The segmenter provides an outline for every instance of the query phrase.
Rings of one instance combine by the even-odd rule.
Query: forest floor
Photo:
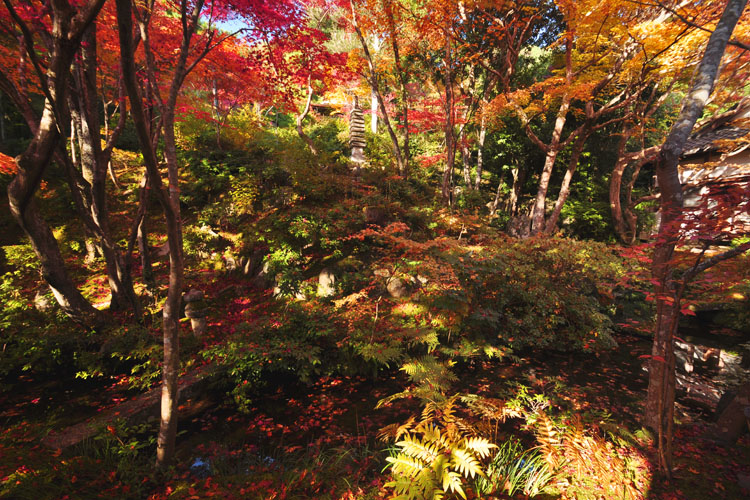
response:
[[[256,396],[253,408],[240,414],[232,402],[208,392],[183,404],[176,469],[166,478],[148,472],[156,423],[152,419],[139,423],[120,422],[79,445],[63,450],[52,450],[40,444],[40,438],[53,429],[57,430],[139,396],[137,392],[124,390],[122,383],[103,385],[100,379],[61,381],[24,380],[12,393],[3,394],[0,403],[4,431],[0,439],[0,473],[3,498],[260,498],[386,498],[384,468],[388,445],[375,439],[379,429],[389,423],[400,422],[421,410],[416,401],[406,398],[376,410],[377,401],[403,388],[403,376],[396,372],[384,372],[372,379],[361,376],[326,377],[304,384],[291,378],[272,381]],[[619,335],[617,350],[602,356],[577,354],[521,353],[516,360],[471,362],[457,368],[460,381],[455,390],[504,399],[518,382],[547,397],[560,412],[573,412],[630,450],[643,466],[632,471],[645,499],[747,498],[748,491],[738,487],[738,475],[750,475],[750,439],[747,435],[732,447],[720,446],[702,437],[710,424],[702,410],[679,404],[675,448],[675,476],[669,484],[653,476],[654,451],[639,423],[647,379],[639,357],[649,352],[649,342],[637,336]],[[235,315],[260,306],[271,297],[248,288],[246,298],[231,299],[227,307],[234,313],[215,319],[210,328],[218,331],[227,328]],[[522,422],[505,422],[498,437],[521,430]]]
[[[181,405],[176,465],[165,473],[153,471],[158,417],[115,420],[76,445],[57,450],[42,444],[43,438],[117,409],[159,386],[160,334],[158,320],[142,328],[124,321],[103,340],[66,323],[56,333],[57,324],[28,304],[17,305],[33,339],[24,355],[33,360],[17,374],[3,372],[0,390],[0,498],[18,500],[110,498],[123,499],[207,498],[294,499],[371,499],[392,497],[386,460],[394,451],[394,443],[377,440],[381,429],[419,415],[424,403],[413,397],[400,398],[376,408],[379,402],[403,390],[410,383],[396,361],[375,366],[369,373],[363,356],[344,357],[355,345],[348,334],[365,324],[371,345],[388,346],[390,341],[406,344],[407,321],[397,317],[398,307],[416,305],[389,299],[384,291],[374,291],[360,303],[336,308],[336,315],[316,314],[333,304],[322,301],[307,307],[255,287],[247,277],[210,266],[194,252],[187,274],[188,286],[203,290],[209,299],[208,332],[201,340],[192,337],[188,320],[182,322],[182,368],[187,375],[223,357],[237,356],[231,381],[260,369],[262,375],[245,381],[249,388],[208,385]],[[456,356],[454,391],[506,402],[524,391],[544,399],[561,430],[581,425],[607,443],[607,453],[620,455],[638,495],[623,498],[663,500],[741,499],[750,497],[738,484],[740,476],[750,476],[750,436],[727,448],[702,437],[711,424],[711,414],[678,398],[674,479],[668,483],[657,476],[652,437],[640,427],[647,378],[642,357],[650,352],[649,339],[618,332],[616,349],[597,354],[590,352],[562,353],[525,347],[502,359]],[[418,272],[443,287],[434,302],[454,302],[458,271],[476,272],[457,252],[458,264],[430,261],[426,245],[446,236],[452,246],[473,231],[478,255],[482,253],[482,232],[475,218],[439,213],[427,219],[424,207],[406,207],[391,201],[390,183],[385,197],[373,186],[356,185],[345,178],[346,197],[337,191],[337,206],[322,203],[271,209],[242,222],[254,228],[297,230],[301,256],[314,240],[312,260],[327,257],[320,235],[351,244],[366,238],[363,206],[386,207],[424,233],[365,242],[360,256],[368,275],[349,270],[349,279],[373,290],[384,283],[373,272],[388,267],[404,276]],[[81,251],[67,242],[66,257],[82,282],[84,294],[99,304],[107,304],[107,287],[101,268],[93,271],[82,264]],[[496,444],[519,438],[527,449],[537,445],[527,421],[510,417],[490,430]],[[39,288],[38,275],[31,264],[18,272],[18,295],[27,301]],[[134,192],[122,192],[123,205],[113,212],[113,224],[124,234],[132,221]],[[546,498],[606,499],[594,477],[575,492]],[[90,355],[91,361],[75,359],[76,365],[93,367],[77,373],[46,358]],[[325,368],[334,374],[319,375],[314,369],[330,359],[363,366]],[[344,352],[314,359],[306,349],[322,345]],[[16,262],[34,262],[30,249],[13,244]],[[163,293],[167,263],[158,258],[154,268]],[[154,215],[151,242],[155,248],[165,242]],[[333,318],[356,327],[339,331],[324,321]],[[544,281],[527,268],[530,284],[544,289]],[[319,342],[316,329],[327,329],[331,337]],[[75,349],[72,354],[58,352],[57,343]],[[158,304],[148,304],[153,317],[158,317]],[[135,183],[137,168],[124,173]],[[240,238],[219,230],[229,241]],[[413,270],[408,263],[425,257]],[[308,330],[296,338],[296,327]],[[264,344],[256,336],[272,337]],[[503,239],[497,246],[513,247]],[[445,319],[455,310],[443,309]],[[276,371],[262,372],[272,364]]]

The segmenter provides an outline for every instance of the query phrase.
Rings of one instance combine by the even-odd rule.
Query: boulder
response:
[[[395,298],[402,298],[407,297],[411,294],[411,290],[404,280],[396,276],[392,276],[387,280],[386,285],[387,290],[390,295]]]
[[[263,262],[267,252],[264,248],[255,248],[245,260],[243,264],[243,274],[246,276],[256,276],[263,268]]]
[[[391,276],[391,272],[387,269],[381,268],[379,269],[375,269],[373,272],[374,275],[379,277],[388,278]]]
[[[384,225],[387,221],[388,215],[384,209],[380,207],[369,206],[365,206],[363,209],[366,224],[377,225]]]
[[[185,293],[183,298],[186,303],[198,302],[204,300],[205,296],[204,291],[197,289],[192,289]]]
[[[240,264],[237,261],[234,256],[230,255],[224,255],[224,267],[227,272],[233,272],[240,268]]]
[[[328,268],[324,268],[320,273],[318,278],[318,282],[317,295],[320,297],[328,297],[335,294],[336,290],[335,284],[336,280],[335,274]]]
[[[261,268],[256,275],[252,278],[252,282],[255,287],[262,289],[268,289],[274,284],[274,280],[270,277],[270,265],[268,262],[264,262]]]
[[[737,392],[718,417],[715,425],[709,432],[710,437],[721,443],[728,444],[732,444],[747,431],[750,420],[750,383],[746,382],[744,385],[738,388]]]
[[[55,301],[47,294],[48,290],[44,289],[40,289],[36,291],[33,301],[34,307],[37,311],[42,312],[46,312],[52,309],[55,305]]]

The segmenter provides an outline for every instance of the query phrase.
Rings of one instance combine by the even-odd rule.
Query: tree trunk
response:
[[[565,124],[570,102],[570,97],[567,93],[563,96],[556,120],[551,141],[547,148],[544,165],[540,179],[536,196],[531,216],[531,235],[539,234],[545,230],[545,223],[546,197],[552,172],[559,152],[562,132]]]
[[[625,131],[620,138],[618,149],[618,159],[614,167],[610,177],[609,188],[609,193],[610,207],[616,234],[624,244],[627,240],[627,233],[625,223],[622,215],[621,194],[621,187],[623,175],[628,163],[624,153],[629,134]]]
[[[446,31],[445,35],[444,62],[444,68],[443,72],[445,91],[445,107],[446,119],[445,128],[446,158],[445,169],[443,173],[441,194],[444,204],[451,204],[452,198],[452,180],[455,158],[455,136],[453,111],[453,97],[452,64],[451,41],[450,37]]]
[[[66,107],[69,69],[80,43],[82,34],[88,23],[81,23],[73,33],[70,28],[73,11],[61,10],[57,4],[52,4],[51,9],[52,35],[50,60],[46,73],[46,84],[42,87],[45,97],[43,112],[33,137],[26,150],[16,158],[18,173],[8,186],[8,195],[10,210],[14,218],[28,236],[41,264],[43,278],[48,282],[56,299],[65,312],[75,319],[89,325],[97,325],[103,321],[103,315],[81,295],[65,270],[65,264],[51,230],[41,216],[34,200],[34,194],[61,140],[60,129],[70,118]],[[90,6],[91,20],[101,7],[102,1]]]
[[[372,57],[366,42],[357,22],[357,18],[354,1],[350,1],[352,17],[352,23],[359,39],[368,64],[368,68],[370,76],[369,82],[373,91],[376,95],[378,105],[391,140],[394,156],[396,160],[398,170],[400,173],[406,171],[404,162],[398,140],[392,126],[381,94],[378,85],[378,80],[377,75]]]
[[[155,287],[155,281],[152,262],[150,252],[150,247],[148,241],[148,231],[146,225],[146,219],[144,215],[140,220],[137,226],[137,241],[142,270],[142,277],[147,286],[152,289]]]
[[[477,153],[477,158],[476,173],[474,189],[478,191],[480,188],[482,178],[483,168],[483,152],[486,136],[486,124],[484,112],[481,117],[480,126],[480,131],[478,140]]]
[[[410,146],[409,142],[410,138],[408,114],[409,106],[409,97],[407,85],[408,77],[401,63],[399,46],[398,41],[398,35],[392,9],[390,2],[386,2],[386,12],[389,29],[392,48],[394,56],[394,60],[399,82],[401,98],[401,105],[403,129],[403,169],[398,173],[405,178],[408,176],[408,171],[410,159]]]
[[[551,234],[555,231],[561,211],[570,193],[570,186],[572,178],[577,168],[588,134],[581,134],[576,140],[573,147],[567,170],[561,185],[560,191],[553,210],[547,221],[545,229],[545,234]]]
[[[493,216],[496,214],[499,203],[500,197],[502,192],[502,188],[505,184],[502,178],[501,180],[500,178],[493,202],[491,202],[490,207],[490,215]]]
[[[142,177],[139,186],[139,197],[138,208],[132,224],[126,252],[126,264],[129,270],[132,269],[132,256],[134,248],[137,242],[140,257],[142,278],[147,287],[150,292],[154,290],[156,285],[154,278],[148,238],[148,233],[146,225],[146,216],[148,205],[150,201],[150,185],[147,171]]]
[[[373,134],[377,134],[378,128],[378,117],[377,113],[378,105],[378,100],[377,93],[373,87],[371,90],[371,131]]]
[[[632,244],[637,236],[636,219],[632,211],[632,190],[640,168],[645,164],[656,159],[661,149],[661,145],[649,147],[633,153],[625,153],[625,144],[631,135],[626,129],[621,137],[618,149],[618,158],[610,178],[609,191],[610,206],[616,234],[621,241],[626,244]],[[633,174],[627,186],[625,208],[622,204],[622,180],[625,170],[631,163],[635,161]]]
[[[545,150],[546,154],[545,158],[545,162],[539,183],[536,197],[531,214],[531,235],[541,234],[545,229],[546,195],[549,187],[549,183],[554,165],[561,148],[561,139],[567,116],[570,105],[571,97],[567,91],[563,94],[562,99],[555,122],[551,139]],[[572,80],[572,39],[567,39],[566,44],[565,60],[566,62],[566,88],[569,88]]]
[[[78,117],[80,121],[81,166],[83,174],[90,187],[90,212],[96,228],[101,250],[105,260],[108,282],[111,292],[110,310],[129,309],[140,317],[140,305],[134,290],[131,276],[116,242],[111,235],[106,195],[106,183],[107,167],[111,153],[111,144],[108,152],[103,151],[101,145],[100,123],[98,111],[98,101],[96,81],[97,63],[96,24],[92,24],[84,34],[80,62],[76,64],[78,71],[78,78],[74,80],[78,90]]]
[[[165,152],[168,159],[169,193],[165,192],[160,174],[136,80],[133,42],[132,37],[132,16],[130,0],[116,0],[123,79],[130,99],[133,118],[151,184],[165,215],[169,248],[169,288],[163,311],[163,330],[164,358],[162,370],[162,387],[160,427],[157,442],[157,467],[164,467],[174,459],[177,424],[177,385],[179,366],[179,326],[178,319],[184,275],[181,227],[179,204],[178,173],[176,169],[176,152],[174,140],[174,107],[164,109]],[[175,74],[184,78],[184,70],[191,33],[183,33],[183,43]],[[193,28],[197,25],[198,14],[203,2],[199,0],[194,7]],[[173,104],[176,99],[175,80],[167,104]],[[183,16],[184,26],[189,24]]]
[[[513,178],[513,181],[507,208],[510,215],[514,216],[518,215],[519,208],[518,204],[521,192],[527,176],[528,168],[521,168],[516,166],[510,170]]]
[[[461,133],[459,140],[461,150],[462,166],[463,178],[467,189],[469,190],[473,189],[473,185],[471,179],[471,174],[470,170],[471,166],[471,155],[468,146],[465,141],[466,141],[465,134],[465,127],[461,127]]]
[[[312,74],[310,73],[307,80],[307,96],[305,105],[303,111],[296,117],[296,129],[299,136],[307,145],[313,155],[317,155],[318,153],[316,146],[310,137],[303,131],[303,121],[309,112],[313,95],[313,89],[311,83]]]
[[[678,163],[686,142],[712,91],[726,45],[748,0],[729,0],[719,22],[710,37],[702,59],[696,71],[688,94],[683,103],[683,107],[662,147],[656,170],[660,191],[661,222],[652,267],[652,274],[656,282],[657,322],[649,365],[649,382],[645,416],[645,423],[657,432],[660,469],[670,478],[672,469],[672,450],[675,376],[674,369],[674,335],[679,317],[680,305],[680,293],[673,274],[672,256],[679,237],[682,209],[682,191],[678,174]]]

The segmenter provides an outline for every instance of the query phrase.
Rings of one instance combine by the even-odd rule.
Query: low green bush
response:
[[[504,244],[476,255],[453,255],[453,266],[458,275],[470,306],[471,313],[465,321],[465,329],[488,339],[495,338],[501,344],[516,348],[534,347],[566,351],[586,349],[606,349],[616,345],[612,335],[611,307],[608,303],[617,280],[625,271],[622,259],[604,244],[559,238],[542,238],[519,241],[508,240]]]

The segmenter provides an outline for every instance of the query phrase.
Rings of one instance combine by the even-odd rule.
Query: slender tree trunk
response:
[[[657,158],[661,145],[650,147],[634,153],[620,153],[610,178],[609,191],[610,206],[616,234],[621,241],[626,244],[632,244],[636,237],[636,226],[631,202],[633,186],[641,167],[645,164]],[[626,191],[626,203],[624,209],[622,203],[622,179],[626,168],[634,161],[634,171]],[[621,145],[621,151],[625,148]]]
[[[554,126],[552,138],[547,148],[544,165],[540,179],[536,196],[531,216],[531,234],[535,235],[541,233],[545,228],[545,219],[546,197],[552,172],[558,155],[560,150],[561,136],[565,124],[570,103],[570,96],[566,93],[563,97]]]
[[[674,336],[680,312],[680,296],[673,272],[672,256],[679,237],[683,201],[677,166],[685,144],[711,93],[727,43],[745,7],[747,0],[729,0],[719,22],[710,37],[702,59],[693,78],[690,90],[683,103],[683,107],[662,147],[656,170],[660,191],[661,222],[652,265],[652,274],[656,282],[657,321],[649,366],[649,384],[646,402],[645,423],[656,431],[660,468],[669,478],[672,470],[672,447],[674,420]]]
[[[625,191],[625,205],[623,211],[623,216],[625,224],[628,229],[629,240],[626,243],[630,245],[634,244],[638,236],[637,229],[637,215],[633,212],[638,203],[645,199],[655,199],[655,196],[647,196],[634,203],[632,199],[633,190],[641,169],[646,162],[646,160],[639,160],[634,166],[631,177],[626,186]]]
[[[486,135],[486,123],[484,114],[482,114],[480,124],[480,131],[478,139],[477,153],[477,157],[476,174],[474,188],[478,191],[481,185],[483,170],[483,152],[485,143]]]
[[[153,270],[153,266],[150,253],[150,248],[148,240],[148,231],[146,225],[145,213],[137,225],[137,241],[141,263],[143,280],[152,290],[155,285],[155,280]]]
[[[169,193],[165,192],[159,170],[136,79],[132,30],[132,14],[130,0],[116,0],[123,79],[130,99],[133,118],[151,184],[164,213],[167,226],[170,268],[168,293],[163,310],[163,328],[164,358],[162,370],[162,386],[160,427],[157,442],[157,466],[162,467],[173,461],[177,426],[177,401],[179,361],[179,327],[178,318],[184,275],[178,182],[176,166],[176,151],[174,147],[174,107],[164,109],[165,149],[168,160],[168,172],[170,183]],[[184,70],[191,33],[183,33],[183,43],[179,61],[175,73],[179,74],[181,65],[184,79]],[[203,4],[200,0],[194,7],[193,27],[197,26],[198,13]],[[173,84],[168,104],[174,104],[176,93]],[[184,25],[189,22],[183,17]],[[170,167],[170,160],[175,161]]]
[[[126,264],[129,270],[132,269],[132,258],[133,250],[136,244],[138,245],[143,280],[146,284],[149,291],[154,290],[156,284],[154,278],[146,222],[146,215],[149,201],[150,201],[150,185],[147,171],[142,177],[139,186],[139,199],[137,212],[134,218],[130,233],[126,254]]]
[[[547,221],[545,229],[545,234],[551,234],[555,231],[561,211],[570,193],[570,186],[572,178],[577,168],[588,134],[584,133],[579,136],[573,146],[567,170],[561,185],[560,191],[553,210]]]
[[[386,11],[392,48],[394,56],[394,61],[397,73],[400,88],[403,131],[403,170],[399,172],[402,177],[407,178],[410,159],[410,138],[408,114],[409,108],[409,96],[407,84],[408,77],[401,63],[398,35],[392,9],[390,2],[386,2]]]
[[[114,113],[110,114],[109,111],[109,102],[102,96],[102,103],[104,122],[103,124],[104,128],[104,137],[109,141],[115,142],[117,140],[112,140],[110,136],[110,129],[109,122]],[[120,190],[122,189],[117,178],[111,159],[111,154],[107,160],[107,171],[111,179],[116,190]],[[125,113],[124,103],[120,103],[123,104],[120,108],[120,113]]]
[[[511,169],[511,172],[513,180],[509,197],[507,211],[512,215],[517,215],[518,209],[518,202],[520,195],[521,188],[523,183],[520,179],[520,175],[521,173],[519,167],[515,167]]]
[[[81,164],[81,170],[78,174],[69,168],[67,169],[71,191],[74,197],[76,188],[80,193],[80,201],[77,205],[79,212],[79,217],[83,219],[89,219],[92,210],[91,185],[93,178],[93,170],[90,164],[92,160],[91,150],[86,147],[90,145],[84,136],[84,119],[79,108],[80,104],[80,83],[77,79],[79,76],[77,72],[73,72],[73,82],[72,89],[77,94],[69,96],[69,106],[71,117],[70,140],[70,147],[72,164]],[[84,261],[88,265],[94,262],[98,256],[104,255],[97,241],[96,230],[93,224],[84,224],[83,228],[86,253]],[[64,162],[65,151],[61,151],[59,159]]]
[[[382,95],[379,90],[377,74],[371,54],[357,21],[356,11],[354,1],[350,0],[353,26],[358,37],[367,61],[370,78],[368,79],[372,89],[376,94],[378,105],[391,140],[394,156],[396,160],[399,172],[405,172],[405,165],[397,137],[394,131],[389,118]]]
[[[97,74],[97,58],[96,25],[92,24],[84,34],[80,62],[76,64],[78,77],[75,81],[78,92],[78,118],[80,122],[81,165],[84,177],[89,184],[90,190],[90,213],[96,227],[100,250],[105,259],[108,282],[111,292],[110,309],[115,310],[129,309],[140,316],[140,305],[134,290],[131,276],[116,242],[111,234],[106,194],[106,181],[107,167],[111,153],[111,149],[105,153],[101,146],[100,123],[98,111],[96,78]]]
[[[498,187],[497,187],[494,199],[490,206],[490,215],[493,216],[496,214],[500,199],[502,191],[502,189],[505,184],[503,179],[500,179],[498,183]]]
[[[450,37],[446,31],[445,36],[444,59],[444,68],[443,72],[445,91],[445,109],[446,117],[445,128],[446,158],[445,169],[443,173],[442,184],[442,198],[444,204],[450,204],[452,197],[452,180],[455,158],[455,137],[453,107],[452,55]]]
[[[469,190],[473,189],[473,184],[471,178],[471,155],[468,146],[465,141],[466,141],[465,134],[465,127],[462,127],[461,132],[459,139],[460,147],[461,151],[462,165],[463,178],[467,189]]]
[[[296,129],[299,136],[307,145],[313,155],[317,155],[318,151],[313,141],[303,130],[303,122],[309,112],[313,95],[313,89],[311,83],[312,74],[310,73],[307,80],[307,96],[305,105],[302,112],[296,117]]]
[[[625,155],[625,147],[630,135],[627,129],[620,138],[618,146],[618,159],[614,167],[610,177],[609,188],[609,193],[610,207],[614,225],[615,231],[621,241],[626,243],[627,237],[625,223],[622,216],[621,191],[622,180],[628,161]]]
[[[378,100],[377,93],[373,87],[371,90],[371,121],[370,126],[372,134],[377,134],[378,128],[378,117],[377,113],[378,105]]]

